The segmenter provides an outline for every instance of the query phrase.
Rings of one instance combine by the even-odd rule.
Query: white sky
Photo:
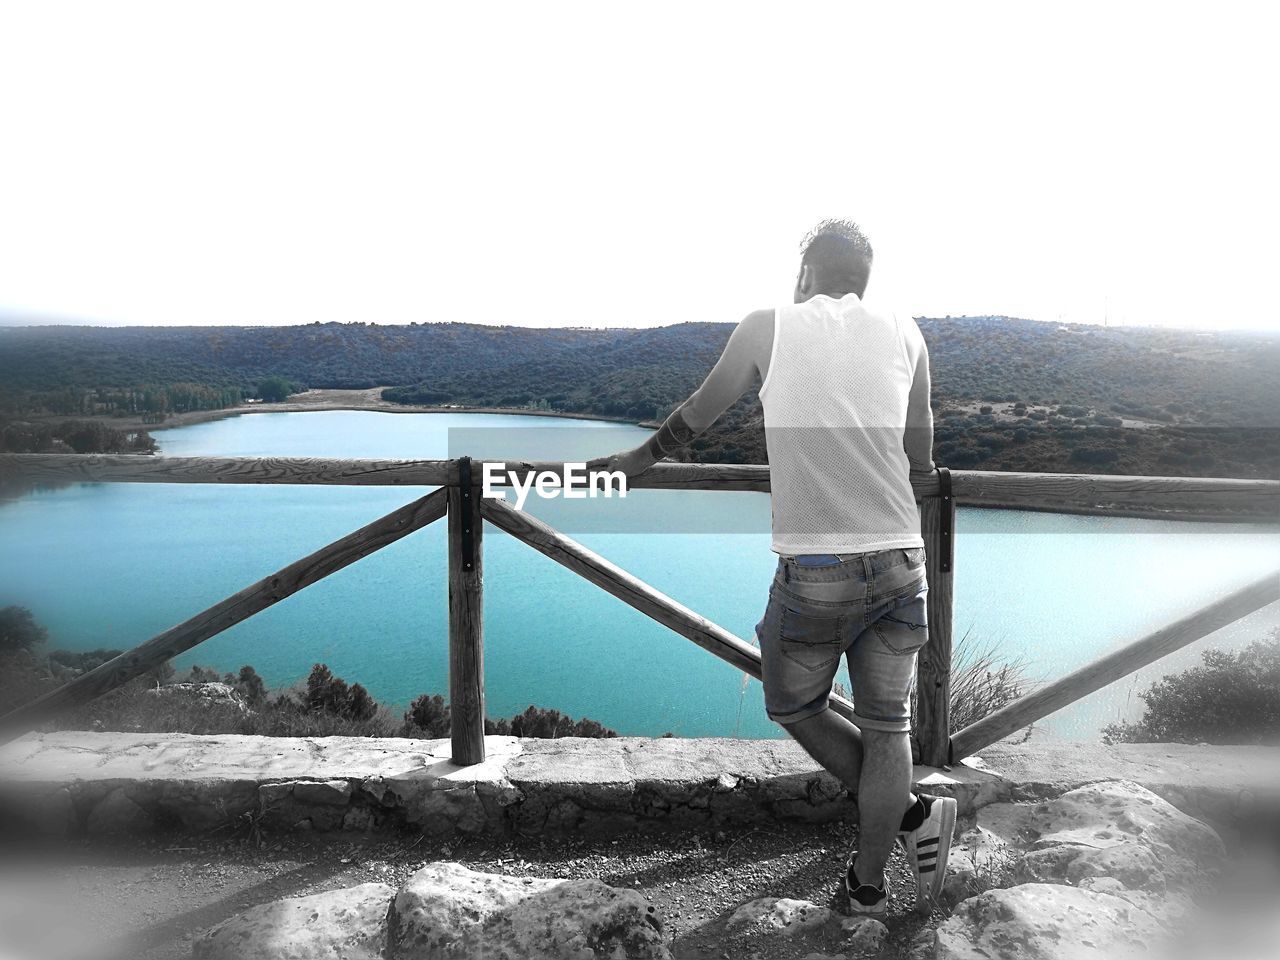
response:
[[[533,325],[660,325],[689,320],[735,321],[751,309],[790,299],[799,237],[822,216],[847,215],[863,223],[878,253],[869,297],[924,315],[999,313],[1048,319],[1212,327],[1280,328],[1271,280],[1280,261],[1275,22],[1264,3],[883,4],[533,3],[0,2],[0,316],[141,324],[463,321]]]

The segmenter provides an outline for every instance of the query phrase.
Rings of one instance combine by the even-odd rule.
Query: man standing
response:
[[[918,653],[927,640],[924,548],[910,474],[933,472],[929,372],[926,346],[913,318],[867,308],[863,301],[872,262],[872,247],[856,224],[841,219],[821,222],[804,240],[793,304],[751,313],[737,326],[708,378],[644,445],[593,464],[634,476],[702,433],[759,378],[771,479],[773,550],[780,555],[765,614],[757,626],[766,710],[811,756],[846,785],[859,807],[859,841],[845,869],[851,911],[876,915],[886,912],[885,866],[895,841],[901,842],[917,878],[917,907],[927,908],[936,901],[945,873],[957,811],[954,799],[912,794],[909,699]],[[847,656],[856,723],[829,710],[830,693],[842,654]]]

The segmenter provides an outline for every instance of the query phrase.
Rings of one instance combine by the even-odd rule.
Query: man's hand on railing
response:
[[[938,468],[937,463],[932,463],[927,467],[922,466],[912,462],[909,467],[909,477],[912,482],[924,482],[930,480],[936,476]]]
[[[646,445],[589,461],[586,465],[588,476],[600,472],[622,472],[627,478],[628,482],[651,467],[657,461]]]

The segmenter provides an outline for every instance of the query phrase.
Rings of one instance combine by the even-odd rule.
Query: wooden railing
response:
[[[338,540],[1,718],[0,735],[11,736],[29,730],[59,711],[100,696],[351,563],[448,515],[449,682],[453,760],[464,765],[484,760],[483,521],[489,522],[721,659],[760,679],[760,654],[756,648],[536,518],[499,500],[480,496],[481,463],[465,458],[437,461],[288,458],[186,458],[31,454],[0,456],[0,483],[112,482],[436,486],[441,488]],[[914,479],[927,555],[929,641],[919,657],[914,751],[923,763],[940,767],[971,754],[1237,619],[1280,599],[1280,570],[1271,570],[1249,585],[1118,650],[955,733],[949,728],[955,513],[959,505],[1135,517],[1275,523],[1280,520],[1280,485],[1277,481],[941,471]],[[663,463],[632,480],[630,487],[639,489],[768,491],[770,477],[766,466]],[[560,462],[506,461],[501,475],[564,470]],[[831,707],[845,717],[853,717],[853,703],[833,694]]]

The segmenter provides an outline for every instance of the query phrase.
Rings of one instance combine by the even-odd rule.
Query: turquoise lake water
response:
[[[14,602],[31,608],[59,648],[131,647],[309,552],[428,491],[424,488],[83,484],[34,493],[0,507],[0,607]],[[1280,535],[1272,528],[961,509],[957,530],[955,630],[1010,658],[1022,657],[1034,679],[1054,678],[1280,565]],[[784,736],[764,715],[760,685],[494,528],[485,537],[485,669],[489,714],[510,715],[533,703],[597,720],[625,734]],[[420,692],[448,692],[445,526],[440,521],[211,639],[175,662],[229,670],[251,662],[272,686],[295,683],[319,660],[390,706],[401,708]],[[624,502],[530,500],[529,508],[640,578],[750,641],[776,560],[769,548],[767,494],[636,491]],[[518,416],[329,411],[255,414],[157,432],[163,455],[382,457],[439,458],[459,455],[582,460],[633,444],[649,431],[615,424]],[[1045,725],[1061,737],[1089,738],[1106,722],[1141,713],[1136,694],[1166,672],[1192,664],[1207,645],[1238,647],[1280,623],[1280,605],[1275,604],[1051,718]]]

